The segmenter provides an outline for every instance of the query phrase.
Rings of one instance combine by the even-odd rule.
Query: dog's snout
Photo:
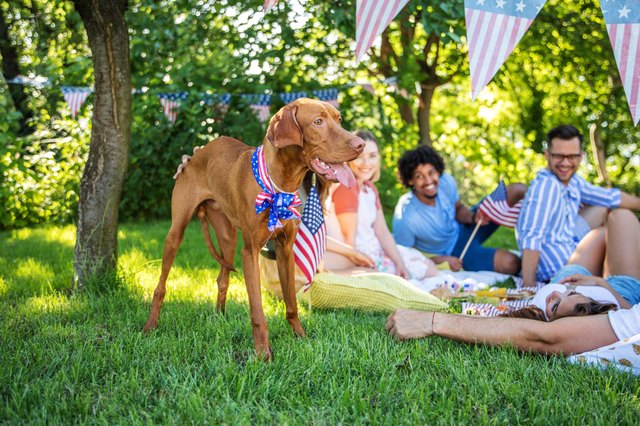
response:
[[[350,140],[350,144],[358,153],[362,152],[365,146],[365,142],[361,138],[357,137]]]

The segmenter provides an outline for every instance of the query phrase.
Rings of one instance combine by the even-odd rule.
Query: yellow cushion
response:
[[[297,295],[298,299],[301,303],[308,304],[310,296],[312,308],[348,308],[368,311],[389,313],[397,308],[403,308],[427,311],[444,311],[448,309],[448,304],[432,295],[415,287],[405,280],[397,276],[383,273],[372,273],[353,276],[341,275],[330,273],[319,273],[315,277],[309,291],[300,290]]]

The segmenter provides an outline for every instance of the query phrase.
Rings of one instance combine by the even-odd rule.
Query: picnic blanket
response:
[[[631,373],[636,375],[640,375],[640,333],[627,339],[622,340],[610,345],[587,352],[570,356],[568,359],[572,363],[593,365],[593,366],[614,368]]]

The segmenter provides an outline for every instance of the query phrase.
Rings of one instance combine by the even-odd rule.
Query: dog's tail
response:
[[[200,222],[204,240],[211,254],[216,261],[222,266],[232,271],[236,271],[235,267],[230,263],[225,260],[216,250],[212,242],[212,237],[209,228],[209,224],[206,218],[206,214],[204,206],[200,206],[197,210],[196,215]]]

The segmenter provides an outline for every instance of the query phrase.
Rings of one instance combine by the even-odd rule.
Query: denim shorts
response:
[[[563,267],[550,279],[549,283],[560,283],[561,280],[571,275],[580,274],[584,275],[591,276],[592,274],[588,269],[580,265],[574,264],[568,264]]]

